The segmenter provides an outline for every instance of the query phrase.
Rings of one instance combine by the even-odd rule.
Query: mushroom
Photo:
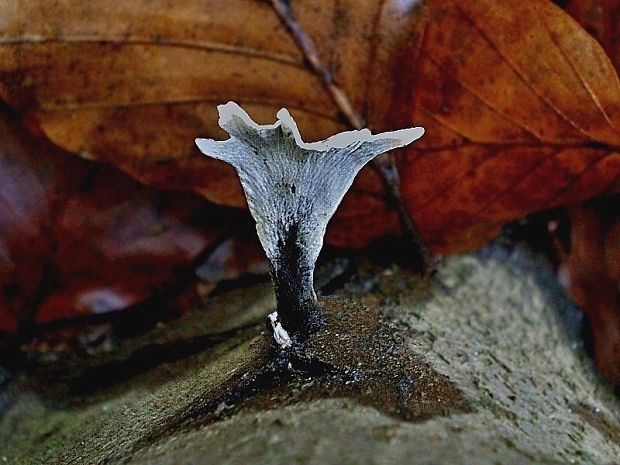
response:
[[[295,339],[318,329],[323,321],[313,284],[313,275],[316,261],[322,247],[326,226],[360,169],[376,156],[392,149],[407,145],[423,135],[424,129],[420,127],[405,129],[373,135],[368,129],[356,130],[339,133],[321,141],[309,143],[303,141],[295,122],[286,109],[281,109],[277,114],[278,121],[271,125],[259,125],[235,102],[218,106],[220,126],[229,133],[230,138],[223,141],[197,138],[195,143],[204,154],[231,164],[237,171],[263,248],[270,263],[276,299],[276,310],[269,318],[274,331],[274,337],[281,347],[289,347]]]

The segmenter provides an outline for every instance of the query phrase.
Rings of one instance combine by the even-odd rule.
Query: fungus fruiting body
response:
[[[276,312],[269,317],[274,331],[274,337],[281,347],[290,347],[294,338],[317,329],[323,323],[313,284],[314,267],[323,243],[326,226],[360,169],[377,155],[408,144],[421,137],[425,130],[420,127],[405,129],[373,135],[368,129],[343,132],[318,142],[307,143],[303,141],[295,122],[286,109],[281,109],[277,115],[278,119],[273,125],[260,125],[254,122],[244,110],[233,102],[218,106],[219,125],[231,135],[228,140],[196,139],[196,144],[204,154],[231,164],[237,171],[263,248],[270,262],[277,303]]]

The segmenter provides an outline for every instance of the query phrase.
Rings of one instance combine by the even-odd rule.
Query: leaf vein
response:
[[[242,47],[215,42],[195,41],[180,41],[165,39],[158,39],[157,41],[139,38],[106,39],[85,35],[83,36],[72,36],[53,38],[39,38],[35,37],[27,38],[4,38],[0,39],[0,45],[56,44],[71,43],[129,45],[154,46],[152,47],[163,46],[218,52],[229,54],[234,54],[271,61],[299,68],[304,70],[310,72],[299,59],[288,55],[268,52],[263,50],[246,47]]]
[[[507,58],[507,57],[483,30],[480,26],[457,2],[453,0],[456,9],[460,11],[463,17],[471,23],[474,28],[478,31],[481,36],[491,47],[508,65],[522,81],[543,103],[567,122],[567,123],[580,132],[590,138],[592,137],[582,128],[570,118],[541,92],[536,89],[533,82],[527,79],[514,63]]]

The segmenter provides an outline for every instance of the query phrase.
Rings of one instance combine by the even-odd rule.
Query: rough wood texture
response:
[[[14,393],[10,401],[0,404],[0,456],[12,464],[73,463],[189,464],[207,462],[222,464],[270,463],[355,464],[379,463],[452,464],[564,464],[614,464],[620,455],[619,401],[601,380],[583,349],[580,337],[581,315],[568,301],[552,276],[528,253],[492,247],[474,255],[455,256],[444,263],[430,289],[394,266],[348,282],[342,290],[363,304],[348,324],[334,323],[314,343],[321,360],[345,367],[358,357],[362,366],[372,360],[375,370],[383,357],[386,370],[399,366],[413,375],[410,383],[400,383],[401,391],[417,401],[413,405],[427,406],[425,413],[408,419],[385,407],[382,385],[357,380],[338,385],[336,375],[322,376],[319,369],[298,379],[282,379],[231,405],[221,401],[214,409],[213,402],[258,371],[270,354],[266,338],[248,329],[217,345],[114,383],[109,387],[60,397],[74,401],[72,408],[51,401],[38,391],[17,391],[25,376],[17,374],[3,389]],[[211,316],[221,305],[242,316],[245,307],[258,317],[256,293],[236,291],[210,301],[210,311],[200,311],[143,337],[153,346],[168,340],[178,346],[183,339],[201,334]],[[392,321],[386,326],[370,322],[366,308],[381,309]],[[367,339],[366,353],[351,356],[356,333]],[[120,363],[131,358],[118,355]]]

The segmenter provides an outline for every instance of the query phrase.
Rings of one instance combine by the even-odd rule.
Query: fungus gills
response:
[[[419,127],[372,135],[368,129],[342,132],[322,141],[310,143],[303,142],[295,122],[285,108],[277,113],[278,120],[273,125],[257,125],[243,109],[233,102],[218,106],[219,125],[231,135],[228,140],[196,139],[196,144],[204,154],[231,164],[237,171],[252,215],[256,222],[257,233],[270,263],[277,304],[276,312],[269,316],[276,341],[282,347],[290,346],[295,337],[300,337],[319,328],[323,322],[313,285],[314,266],[322,246],[327,224],[361,168],[376,156],[392,149],[407,145],[423,135],[424,129]]]

